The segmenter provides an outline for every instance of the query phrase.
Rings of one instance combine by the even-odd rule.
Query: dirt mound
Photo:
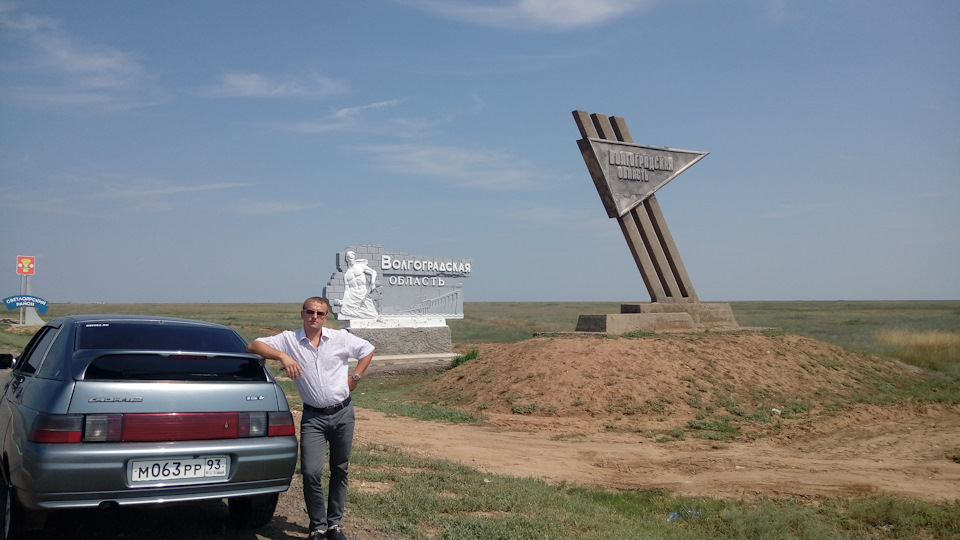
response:
[[[358,414],[358,443],[390,444],[415,454],[452,460],[493,473],[623,489],[665,489],[679,494],[719,497],[783,496],[808,498],[886,494],[939,502],[960,500],[960,465],[954,461],[960,439],[960,406],[902,401],[884,406],[860,402],[896,393],[898,383],[926,376],[920,370],[889,359],[858,354],[830,344],[792,335],[768,336],[754,333],[670,334],[634,339],[590,336],[542,337],[515,344],[475,344],[479,357],[447,372],[421,389],[418,398],[484,415],[484,425],[453,425],[402,418],[362,409]]]
[[[517,344],[477,344],[478,358],[451,370],[421,389],[419,398],[481,414],[512,414],[532,417],[589,419],[606,429],[641,430],[653,419],[663,430],[686,424],[689,420],[721,416],[762,424],[777,419],[803,416],[815,411],[831,410],[862,397],[895,390],[896,381],[921,377],[922,371],[893,360],[859,354],[834,345],[795,335],[768,336],[757,333],[707,333],[699,334],[665,334],[641,338],[616,338],[586,335],[537,337]]]

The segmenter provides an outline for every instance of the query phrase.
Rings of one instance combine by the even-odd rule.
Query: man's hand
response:
[[[294,359],[285,353],[271,347],[262,341],[256,340],[248,344],[246,349],[248,353],[258,354],[265,359],[279,361],[287,375],[293,379],[295,379],[302,375],[302,371],[300,367]]]
[[[296,379],[302,375],[302,371],[299,365],[290,356],[285,353],[281,353],[279,360],[280,360],[284,370],[291,379]]]

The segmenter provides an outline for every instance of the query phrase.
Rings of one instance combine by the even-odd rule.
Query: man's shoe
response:
[[[308,540],[319,540],[327,538],[327,529],[315,529],[309,532]]]
[[[336,525],[331,527],[327,530],[326,537],[327,540],[347,540],[347,537],[343,534],[342,529],[339,525]]]

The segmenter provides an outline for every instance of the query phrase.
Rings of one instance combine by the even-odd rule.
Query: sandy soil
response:
[[[884,407],[862,406],[828,418],[784,429],[783,435],[774,438],[715,442],[694,438],[662,444],[638,434],[587,432],[591,426],[581,424],[585,434],[572,438],[556,437],[556,422],[514,422],[514,431],[496,427],[444,426],[362,410],[358,413],[359,442],[391,444],[414,454],[456,461],[495,474],[540,478],[552,482],[562,481],[621,489],[665,489],[683,494],[719,497],[740,497],[757,495],[815,497],[885,494],[939,502],[960,499],[960,466],[947,456],[960,446],[960,410],[955,407]],[[573,423],[563,422],[568,430]]]

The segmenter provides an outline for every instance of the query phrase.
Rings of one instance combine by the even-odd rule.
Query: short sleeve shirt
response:
[[[293,380],[305,404],[321,408],[333,406],[347,399],[350,394],[348,383],[349,369],[349,358],[359,359],[373,352],[374,348],[369,342],[343,329],[333,329],[322,327],[319,348],[313,347],[302,328],[295,331],[285,331],[273,336],[256,339],[288,355],[300,365],[303,375]]]

